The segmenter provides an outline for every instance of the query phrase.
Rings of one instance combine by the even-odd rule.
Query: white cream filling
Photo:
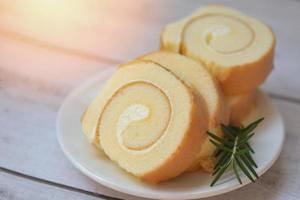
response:
[[[126,108],[119,117],[117,124],[116,132],[117,136],[118,143],[122,146],[121,147],[127,150],[129,149],[124,145],[122,134],[123,132],[127,127],[130,123],[144,119],[148,117],[149,115],[149,108],[141,104],[133,104]]]
[[[210,27],[207,31],[209,35],[210,33],[212,37],[216,37],[225,35],[230,33],[231,32],[231,28],[229,26],[225,25],[218,25]]]

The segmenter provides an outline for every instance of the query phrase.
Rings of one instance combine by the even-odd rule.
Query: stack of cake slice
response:
[[[253,104],[257,87],[265,81],[273,67],[273,58],[275,43],[275,38],[272,30],[261,22],[234,9],[219,5],[210,5],[200,9],[191,15],[177,22],[167,25],[162,32],[161,37],[161,49],[167,50],[179,53],[203,63],[213,76],[215,76],[220,83],[223,92],[231,110],[233,111],[230,118],[231,124],[240,125],[242,121],[248,114],[254,106]],[[236,108],[241,109],[237,115]]]
[[[190,16],[179,21],[166,26],[162,32],[161,39],[161,50],[144,55],[126,64],[121,65],[108,81],[84,113],[81,120],[84,133],[90,142],[100,150],[104,151],[108,157],[126,171],[144,180],[155,183],[173,178],[187,171],[203,170],[209,172],[213,169],[215,148],[208,139],[207,130],[221,137],[220,123],[241,125],[244,119],[254,107],[256,89],[267,77],[273,66],[273,54],[275,43],[274,35],[267,26],[252,18],[233,9],[218,5],[211,5],[200,9]]]

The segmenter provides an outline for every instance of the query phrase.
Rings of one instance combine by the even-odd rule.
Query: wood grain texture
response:
[[[25,88],[12,88],[2,83],[2,88],[0,91],[0,114],[1,112],[0,125],[3,131],[0,131],[0,151],[1,153],[0,166],[44,179],[82,189],[103,194],[130,199],[131,197],[110,190],[98,184],[86,177],[74,168],[64,156],[58,145],[56,138],[55,127],[56,114],[61,97],[52,98],[41,95],[39,91],[30,90]],[[287,137],[281,157],[271,169],[256,183],[248,186],[242,189],[222,196],[226,199],[231,199],[236,196],[244,197],[244,199],[250,199],[255,195],[259,199],[263,199],[267,196],[277,199],[293,199],[300,198],[299,190],[300,180],[300,160],[298,154],[290,152],[298,152],[300,144],[300,136],[298,132],[300,125],[298,122],[300,115],[300,106],[296,104],[279,101],[275,101],[281,112],[285,121],[287,130]]]
[[[36,199],[51,200],[62,200],[60,199],[69,200],[100,200],[104,198],[83,194],[79,192],[75,192],[51,186],[26,179],[6,173],[0,172],[0,200],[27,200],[32,199],[32,200]]]
[[[28,90],[28,87],[23,87],[21,83],[19,87],[12,87],[5,82],[1,82],[0,95],[0,124],[5,126],[0,132],[0,166],[5,168],[10,169],[39,178],[66,185],[116,197],[125,198],[129,196],[114,191],[100,185],[85,176],[72,166],[63,154],[56,138],[56,117],[58,108],[62,98],[61,96],[47,95],[47,92],[34,89]],[[28,85],[28,82],[23,83]]]
[[[136,57],[141,54],[158,48],[159,42],[159,33],[162,27],[169,22],[179,19],[198,7],[212,1],[178,1],[163,1],[159,3],[150,0],[134,1],[106,1],[90,0],[84,1],[74,0],[75,4],[68,8],[68,15],[58,9],[55,17],[42,11],[56,9],[55,4],[33,8],[28,2],[34,1],[2,0],[0,4],[0,157],[0,166],[9,169],[50,181],[89,191],[127,199],[139,199],[131,196],[119,193],[99,185],[82,174],[72,166],[63,154],[57,142],[55,126],[57,113],[59,106],[68,92],[89,77],[96,73],[100,73],[105,68]],[[300,1],[265,0],[259,1],[221,0],[217,1],[233,6],[264,21],[272,26],[278,38],[278,44],[275,62],[276,68],[263,88],[269,92],[275,93],[276,100],[275,102],[283,116],[286,125],[287,135],[282,155],[272,168],[256,183],[236,191],[210,199],[275,199],[292,200],[300,199],[300,159],[299,154],[290,152],[300,152],[300,144],[300,106],[299,102],[300,96],[299,62],[300,52],[300,27],[297,19],[300,19]],[[0,172],[0,199],[93,199],[96,197],[79,194],[13,175]],[[83,6],[80,2],[86,2]],[[40,191],[46,191],[43,195]]]

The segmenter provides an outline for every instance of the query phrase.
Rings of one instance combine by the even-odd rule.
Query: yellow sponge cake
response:
[[[165,50],[175,51],[204,63],[207,68],[220,82],[224,92],[227,95],[239,94],[253,91],[262,83],[273,68],[273,58],[275,43],[275,39],[273,33],[270,28],[259,21],[234,9],[219,5],[209,5],[200,9],[190,16],[184,19],[166,26],[163,30],[161,36],[161,48]]]
[[[255,108],[256,96],[256,91],[254,91],[243,94],[231,96],[228,96],[225,98],[227,103],[230,110],[230,123],[233,125],[237,126],[241,126],[243,122],[254,108]]]
[[[176,76],[171,72],[160,66],[154,63],[143,61],[137,61],[126,65],[124,65],[116,71],[104,87],[96,99],[99,102],[94,104],[94,109],[100,111],[98,115],[95,115],[98,119],[96,135],[93,142],[98,143],[98,142],[110,159],[118,163],[120,167],[140,178],[152,182],[158,182],[172,178],[180,174],[188,168],[195,160],[206,137],[207,121],[203,106],[197,100],[191,89],[187,86]]]
[[[208,130],[220,136],[222,133],[220,129],[220,123],[228,124],[229,113],[228,109],[224,101],[223,95],[216,80],[210,74],[201,63],[195,61],[179,54],[165,51],[158,51],[140,57],[139,59],[151,61],[160,65],[161,65],[175,74],[193,89],[199,101],[204,102],[204,107],[208,117]],[[212,157],[215,151],[215,147],[207,138],[205,142],[202,146],[201,150],[198,155],[196,160],[188,170],[196,170],[201,168],[207,171],[211,171],[211,167],[215,164],[209,162],[213,161]]]

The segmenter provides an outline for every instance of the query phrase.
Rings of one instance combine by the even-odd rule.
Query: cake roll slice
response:
[[[258,86],[264,82],[273,67],[273,59],[275,44],[275,37],[271,29],[266,25],[254,18],[240,12],[232,8],[220,5],[209,5],[200,9],[193,14],[177,22],[167,25],[163,30],[161,36],[161,49],[177,52],[202,62],[213,75],[220,81],[222,89],[226,95],[231,95],[245,93],[255,90]]]
[[[154,183],[160,182],[177,176],[185,171],[194,161],[201,148],[205,142],[208,120],[204,110],[204,105],[199,103],[192,89],[183,82],[180,78],[170,71],[160,65],[147,61],[137,61],[123,65],[110,78],[94,101],[93,108],[100,113],[88,118],[97,118],[96,131],[93,142],[102,148],[108,157],[126,171],[146,181]],[[89,115],[91,113],[86,113],[85,116]]]
[[[175,74],[186,83],[189,87],[193,88],[196,96],[200,104],[204,104],[205,111],[208,118],[208,130],[213,133],[214,133],[222,137],[222,133],[220,129],[220,123],[226,124],[228,123],[229,115],[228,108],[225,103],[223,95],[218,83],[215,79],[206,69],[202,64],[179,54],[166,51],[157,51],[140,57],[137,59],[143,60],[150,61],[158,64],[169,70]],[[204,169],[206,171],[211,171],[214,165],[214,160],[213,158],[216,147],[209,141],[209,139],[206,134],[206,139],[204,144],[202,146],[194,163],[190,166],[188,170],[192,171],[200,169]]]

